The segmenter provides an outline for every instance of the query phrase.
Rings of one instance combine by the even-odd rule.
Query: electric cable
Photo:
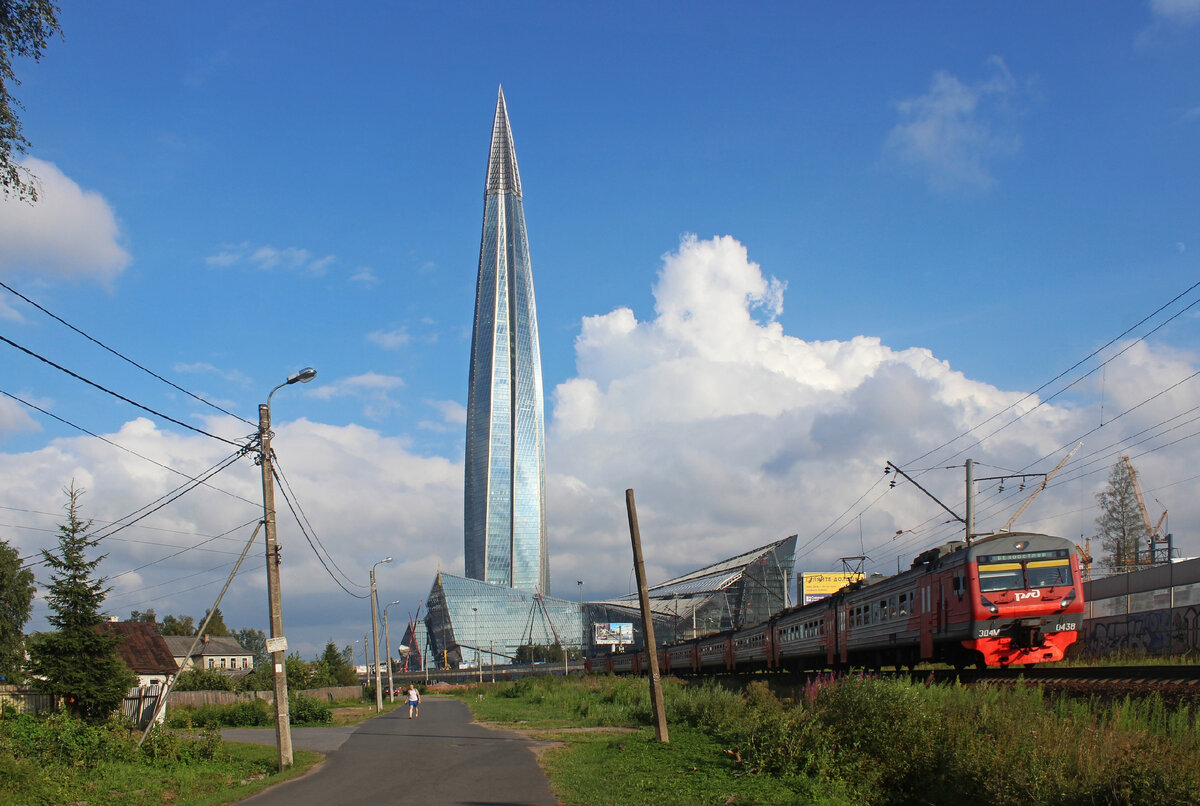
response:
[[[251,426],[255,424],[207,400],[176,384],[110,347],[71,324],[5,283],[0,280],[0,286],[78,334],[112,354],[181,392],[204,404]]]
[[[336,575],[332,572],[314,543],[312,538],[301,521],[289,496],[281,483],[280,491],[308,543],[313,550],[322,566],[337,585],[343,589],[348,595],[358,599],[365,599],[369,597],[369,593],[359,594],[348,589]]]
[[[119,399],[153,415],[169,421],[187,429],[231,445],[239,445],[231,440],[213,434],[157,411],[122,395],[80,375],[29,349],[22,346],[4,336],[0,336],[0,340],[36,359],[103,392]]]
[[[194,480],[192,476],[141,454],[127,447],[106,438],[72,422],[20,397],[0,389],[0,394],[48,416],[87,435],[92,437],[170,472]],[[208,484],[208,488],[259,507],[261,502],[252,501],[236,494]]]
[[[337,564],[328,549],[324,546],[300,504],[298,498],[290,486],[276,453],[272,451],[273,460],[272,465],[273,470],[277,472],[281,488],[292,495],[288,500],[290,505],[294,500],[295,506],[316,543],[329,559],[331,563],[348,583],[363,589],[368,589],[369,585],[358,583],[351,579]]]

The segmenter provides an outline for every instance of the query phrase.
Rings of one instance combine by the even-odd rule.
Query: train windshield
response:
[[[978,557],[980,591],[1022,590],[1073,585],[1068,551],[1064,550],[1055,550],[1014,554],[984,556]]]

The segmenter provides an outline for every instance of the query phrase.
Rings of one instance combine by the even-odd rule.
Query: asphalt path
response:
[[[468,707],[456,699],[423,698],[418,719],[407,719],[407,708],[400,708],[354,726],[335,728],[293,728],[293,747],[327,753],[325,761],[314,771],[239,802],[250,806],[318,806],[408,804],[465,804],[471,806],[558,806],[547,780],[536,762],[533,750],[537,743],[519,734],[486,728],[473,722]],[[274,730],[227,729],[221,732],[226,740],[275,745]]]

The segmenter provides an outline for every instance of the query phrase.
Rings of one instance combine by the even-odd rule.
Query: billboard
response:
[[[864,574],[855,572],[803,572],[800,577],[800,601],[805,605],[828,596],[850,583],[863,579]]]
[[[633,643],[633,623],[593,623],[593,644],[598,645],[629,645]]]

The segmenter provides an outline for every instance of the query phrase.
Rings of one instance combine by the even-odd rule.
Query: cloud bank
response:
[[[1047,470],[1101,419],[1097,405],[1038,399],[966,377],[925,349],[894,350],[870,335],[843,341],[807,341],[788,334],[777,320],[786,290],[750,259],[747,248],[731,237],[686,239],[664,261],[653,288],[654,314],[642,322],[626,306],[583,319],[576,343],[576,374],[551,390],[547,453],[552,592],[573,599],[579,579],[589,599],[625,594],[632,585],[624,490],[634,488],[649,576],[658,580],[795,533],[800,537],[799,570],[835,570],[839,557],[866,554],[870,570],[892,571],[924,548],[961,534],[937,505],[906,483],[891,490],[882,472],[887,459],[929,470],[920,481],[949,506],[961,508],[965,457],[996,468]],[[369,608],[360,586],[374,561],[396,557],[377,572],[382,600],[416,603],[426,596],[437,569],[462,573],[462,457],[419,456],[406,438],[357,425],[335,426],[301,420],[274,424],[278,465],[288,484],[276,495],[283,553],[284,624],[293,648],[312,656],[329,638],[345,644],[369,628]],[[1093,497],[1121,453],[1133,453],[1147,488],[1170,483],[1160,494],[1178,524],[1194,521],[1200,495],[1189,460],[1186,411],[1200,403],[1194,381],[1181,383],[1200,363],[1193,352],[1134,342],[1106,369],[1104,430],[1084,438],[1093,457],[1076,480],[1048,489],[1017,525],[1073,537],[1093,530]],[[205,487],[106,541],[102,572],[114,577],[109,611],[126,617],[132,608],[199,615],[208,607],[261,512],[260,470],[246,457]],[[37,451],[0,455],[0,487],[25,511],[8,513],[7,537],[24,555],[52,545],[64,487],[73,480],[86,489],[85,516],[112,521],[169,492],[186,480],[99,440],[56,439]],[[192,476],[221,460],[229,447],[199,436],[174,434],[138,417],[106,437]],[[230,626],[265,626],[262,555],[255,551],[222,607]],[[400,379],[371,373],[305,391],[317,395],[385,396]],[[1024,497],[998,493],[994,484],[980,487],[979,530],[998,529]],[[1165,440],[1182,439],[1184,448],[1143,456],[1147,428],[1156,422]],[[0,428],[28,428],[17,409],[0,405]],[[462,404],[441,401],[444,422],[461,429]],[[299,505],[314,534],[312,546],[294,521],[288,499]],[[954,438],[999,413],[981,432],[983,443]],[[152,566],[147,564],[198,543],[200,547]],[[1173,389],[1145,404],[1149,390]],[[933,447],[954,444],[912,464]]]

